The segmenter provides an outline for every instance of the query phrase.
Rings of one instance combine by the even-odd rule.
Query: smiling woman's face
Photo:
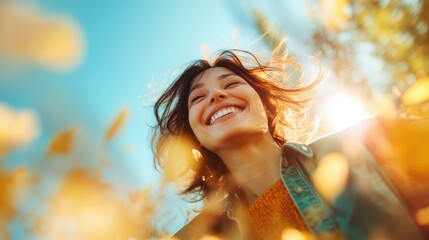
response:
[[[188,104],[189,114],[188,119],[193,132],[201,144],[207,149],[216,153],[223,147],[230,147],[250,139],[249,137],[258,134],[269,134],[268,129],[268,123],[265,110],[259,95],[246,80],[226,68],[216,67],[207,70],[196,77],[192,82],[188,99]]]

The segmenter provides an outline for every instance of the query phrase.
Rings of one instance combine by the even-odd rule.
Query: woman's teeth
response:
[[[218,111],[214,114],[213,115],[210,119],[210,125],[211,125],[218,119],[228,114],[237,112],[242,111],[239,108],[235,107],[226,107],[228,108],[224,108]]]

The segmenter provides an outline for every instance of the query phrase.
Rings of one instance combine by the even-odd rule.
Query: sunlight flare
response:
[[[366,110],[364,106],[363,101],[351,95],[347,95],[343,93],[344,94],[337,94],[332,96],[327,99],[322,108],[322,112],[325,117],[328,124],[331,130],[340,130],[357,123],[365,118],[370,117],[369,111]]]

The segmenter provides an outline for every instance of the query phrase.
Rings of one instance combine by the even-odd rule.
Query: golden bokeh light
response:
[[[429,207],[425,207],[427,208],[420,209],[417,211],[416,216],[416,220],[418,224],[423,225],[429,225]]]
[[[339,31],[343,29],[349,21],[350,17],[347,12],[347,8],[348,8],[350,4],[348,0],[320,0],[320,7],[323,22],[326,28],[333,31]]]
[[[155,209],[155,201],[152,199],[150,190],[132,194],[128,200],[121,200],[115,193],[112,186],[102,181],[96,176],[94,176],[89,172],[82,169],[74,169],[63,178],[58,191],[48,202],[48,210],[45,215],[41,217],[39,226],[36,230],[45,239],[65,239],[66,237],[72,239],[128,239],[132,238],[141,239],[147,239],[156,235],[151,222]]]
[[[61,15],[49,16],[41,12],[9,2],[0,3],[0,53],[6,57],[19,60],[36,62],[52,70],[70,70],[75,68],[82,61],[85,50],[85,43],[82,31],[75,21],[67,17]]]
[[[283,230],[281,237],[282,240],[307,240],[314,239],[308,234],[306,234],[296,229],[292,228],[287,228]]]
[[[345,188],[349,174],[348,162],[346,158],[343,154],[339,153],[330,153],[325,156],[321,159],[319,164],[312,176],[312,179],[316,188],[322,197],[331,202],[335,200],[335,199],[342,191]]]
[[[220,238],[212,235],[205,235],[201,237],[200,240],[221,240]]]
[[[377,101],[376,108],[376,112],[380,115],[386,117],[394,116],[396,109],[393,97],[389,95],[384,95]]]
[[[408,88],[404,93],[402,97],[402,100],[405,105],[414,105],[423,103],[429,101],[429,77],[425,77],[417,81]]]
[[[201,158],[201,154],[193,145],[190,140],[183,136],[178,136],[180,137],[170,139],[168,150],[164,153],[162,163],[164,171],[163,180],[165,182],[175,182],[179,188],[184,186],[189,183],[189,180],[197,170],[201,163],[200,158]]]
[[[13,109],[6,105],[0,103],[0,159],[12,150],[18,147],[23,145],[28,144],[34,140],[39,134],[39,126],[38,126],[36,113],[33,111],[28,109],[18,110]]]
[[[80,62],[83,57],[83,39],[82,34],[76,23],[72,20],[61,17],[57,17],[47,20],[47,21],[40,31],[42,32],[39,37],[39,41],[38,46],[35,47],[34,52],[34,57],[36,61],[50,68],[57,69],[67,69],[75,67]]]

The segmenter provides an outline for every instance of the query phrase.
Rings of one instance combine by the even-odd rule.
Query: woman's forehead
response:
[[[218,80],[226,77],[232,75],[236,75],[233,71],[227,68],[223,67],[214,67],[203,71],[194,78],[191,83],[191,90],[197,85],[208,80]]]

